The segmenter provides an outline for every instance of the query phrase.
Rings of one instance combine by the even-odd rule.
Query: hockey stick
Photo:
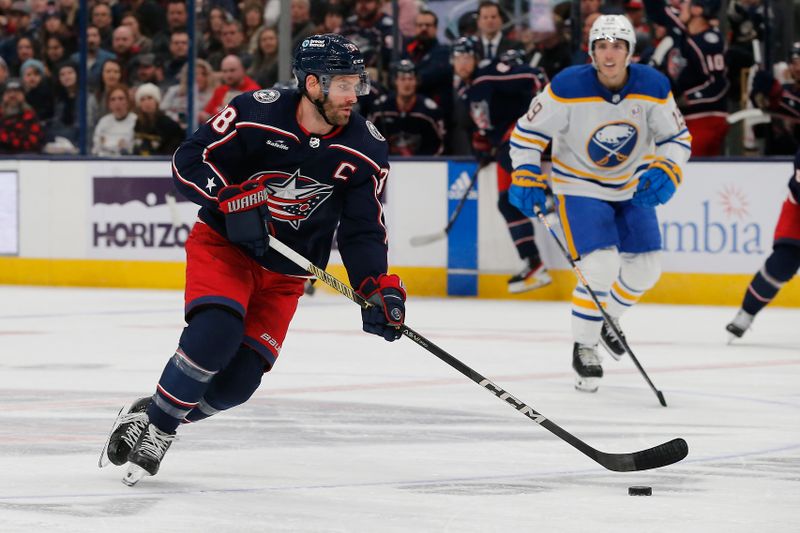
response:
[[[794,123],[800,123],[800,119],[779,113],[767,111],[757,108],[752,108],[748,109],[745,109],[729,114],[726,120],[729,124],[734,124],[744,120],[751,119],[754,124],[768,123],[774,118],[788,121]]]
[[[556,242],[576,274],[580,282],[590,295],[595,304],[600,311],[605,322],[620,341],[629,356],[650,387],[656,395],[661,405],[665,407],[668,406],[662,392],[656,388],[632,351],[625,338],[606,312],[577,265],[539,208],[537,206],[535,210],[538,218],[546,227]]]
[[[648,449],[630,453],[607,453],[598,451],[545,417],[529,406],[404,324],[400,329],[404,335],[426,350],[519,411],[523,414],[608,470],[620,472],[635,471],[658,468],[679,462],[688,455],[688,445],[684,439],[677,438]],[[367,308],[372,305],[357,293],[353,288],[316,266],[274,237],[270,237],[270,247],[297,265],[315,276],[363,308]]]
[[[467,189],[459,201],[449,219],[447,224],[444,229],[432,234],[413,236],[410,240],[410,244],[415,247],[429,244],[437,241],[446,238],[450,230],[455,222],[467,200],[471,191],[477,183],[479,172],[488,165],[479,166],[471,177]]]

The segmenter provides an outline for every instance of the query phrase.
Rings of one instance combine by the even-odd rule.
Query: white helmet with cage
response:
[[[628,52],[626,60],[626,66],[630,64],[631,58],[633,54],[636,42],[636,35],[633,27],[629,19],[623,15],[600,15],[593,24],[589,33],[589,49],[593,64],[597,67],[594,55],[594,45],[597,40],[607,40],[612,42],[618,40],[626,41],[628,45]]]

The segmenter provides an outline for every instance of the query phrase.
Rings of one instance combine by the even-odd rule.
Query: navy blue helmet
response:
[[[498,61],[507,65],[512,66],[516,66],[524,64],[524,51],[517,49],[510,49],[501,53],[498,58]]]
[[[477,57],[479,54],[478,41],[473,37],[459,37],[451,47],[451,53],[453,56],[461,54],[470,54]]]
[[[416,68],[415,64],[411,61],[407,59],[403,59],[393,64],[391,70],[393,78],[400,74],[416,74]]]
[[[356,87],[356,93],[359,97],[369,93],[369,79],[364,66],[364,59],[357,46],[343,36],[336,34],[319,34],[304,39],[296,49],[293,62],[293,71],[301,91],[305,91],[307,75],[315,75],[320,81],[324,93],[327,97],[332,77],[339,75],[359,75],[360,79]]]

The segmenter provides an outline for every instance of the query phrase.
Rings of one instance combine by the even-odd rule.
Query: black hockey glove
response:
[[[240,184],[229,185],[221,189],[218,196],[220,210],[225,214],[225,220],[227,236],[230,241],[244,247],[258,257],[262,256],[268,251],[271,218],[267,204],[268,194],[264,184],[256,180],[250,180]]]
[[[800,204],[800,167],[795,172],[795,174],[789,181],[788,187],[793,198],[796,203]]]
[[[357,292],[373,306],[362,310],[363,331],[381,336],[386,340],[391,342],[401,337],[400,326],[404,323],[406,293],[401,280],[397,275],[380,274],[377,278],[369,277],[364,280]]]

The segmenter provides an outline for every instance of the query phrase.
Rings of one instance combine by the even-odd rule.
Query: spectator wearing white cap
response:
[[[184,138],[185,134],[180,125],[170,118],[160,110],[161,92],[157,86],[151,83],[144,83],[136,89],[135,98],[137,119],[134,129],[134,143],[133,154],[147,156],[156,155],[171,155],[177,148]]]

